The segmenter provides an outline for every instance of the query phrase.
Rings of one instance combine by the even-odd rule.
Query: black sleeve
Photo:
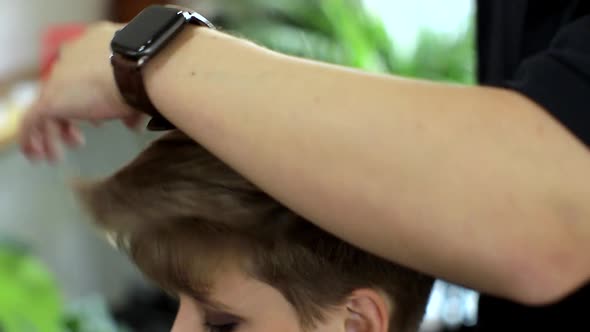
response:
[[[546,109],[580,139],[590,147],[590,16],[585,16],[564,27],[553,40],[550,48],[525,60],[520,66],[514,79],[505,83],[505,87],[515,90],[525,95]]]

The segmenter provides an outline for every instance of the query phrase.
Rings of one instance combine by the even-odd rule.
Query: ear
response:
[[[378,291],[371,289],[361,289],[353,292],[347,300],[346,304],[347,316],[345,322],[345,332],[387,332],[389,329],[389,322],[393,308],[386,297]]]

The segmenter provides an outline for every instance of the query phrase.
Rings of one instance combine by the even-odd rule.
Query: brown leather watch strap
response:
[[[144,81],[141,68],[135,60],[128,59],[121,55],[117,54],[113,54],[111,58],[111,62],[114,68],[114,76],[120,92],[127,103],[138,110],[153,116],[160,116],[158,111],[151,102],[144,84]]]
[[[147,129],[151,131],[164,131],[169,130],[176,129],[176,126],[171,123],[166,119],[159,115],[157,116],[153,116],[149,122],[148,121]]]
[[[175,36],[185,24],[191,24],[211,28],[215,28],[208,20],[199,14],[176,6],[165,6],[176,15],[181,15],[181,21],[176,22],[174,26],[165,34],[166,38],[162,38],[159,43],[153,42],[151,46],[155,48],[148,52],[146,51],[141,59],[132,59],[116,52],[111,56],[111,61],[114,71],[114,75],[116,83],[122,96],[127,103],[141,112],[151,115],[152,119],[148,125],[148,129],[153,130],[162,130],[175,129],[174,125],[164,118],[152,103],[147,93],[142,72],[143,65],[158,51],[158,47],[165,45],[166,39]]]

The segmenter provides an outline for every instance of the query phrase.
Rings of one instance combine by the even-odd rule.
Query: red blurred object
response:
[[[86,26],[83,24],[66,24],[62,25],[50,26],[42,35],[41,56],[40,71],[41,69],[41,78],[45,81],[51,72],[51,69],[56,60],[58,59],[60,47],[65,43],[74,40],[84,33]]]

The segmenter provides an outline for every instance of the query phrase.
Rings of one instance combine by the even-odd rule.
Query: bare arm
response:
[[[589,254],[590,250],[590,155],[588,149],[538,106],[516,93],[492,88],[454,86],[374,75],[276,54],[249,43],[212,31],[199,30],[188,33],[149,67],[148,86],[152,97],[165,116],[265,190],[320,226],[361,247],[416,269],[493,294],[532,304],[539,304],[558,299],[586,282],[590,274]]]

